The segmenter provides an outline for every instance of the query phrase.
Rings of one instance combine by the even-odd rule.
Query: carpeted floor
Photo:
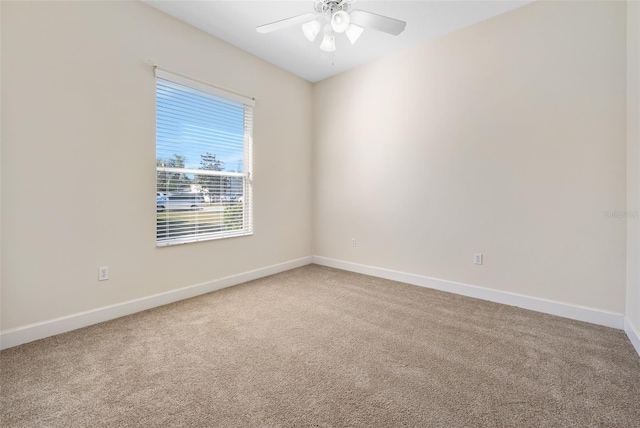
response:
[[[311,265],[185,301],[6,350],[0,353],[1,425],[5,427],[283,427],[306,426],[331,427],[640,427],[640,359],[623,332],[616,330],[376,278]]]

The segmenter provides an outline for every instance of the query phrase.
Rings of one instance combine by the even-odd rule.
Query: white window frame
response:
[[[161,247],[250,235],[253,235],[253,201],[252,186],[253,182],[252,167],[253,135],[253,109],[256,100],[226,90],[155,67],[156,85],[156,95],[158,79],[184,86],[195,91],[207,93],[225,102],[232,104],[242,105],[244,109],[244,161],[243,172],[214,171],[188,168],[175,168],[156,166],[156,178],[158,172],[165,172],[206,176],[239,177],[243,179],[242,224],[242,229],[223,231],[225,230],[209,233],[196,233],[179,237],[159,239],[158,234],[159,226],[156,224],[156,246]],[[217,146],[212,143],[211,148],[213,153]],[[156,158],[158,154],[158,146],[156,141]],[[158,186],[157,177],[156,179],[156,189]],[[156,111],[156,120],[159,115]]]

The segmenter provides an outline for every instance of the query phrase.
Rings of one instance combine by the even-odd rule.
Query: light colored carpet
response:
[[[270,426],[367,427],[640,427],[640,359],[623,332],[483,301],[318,266],[311,265],[224,290],[0,352],[1,421],[2,427],[236,427]]]

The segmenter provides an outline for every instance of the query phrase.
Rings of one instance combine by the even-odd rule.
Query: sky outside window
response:
[[[182,155],[185,159],[184,169],[200,169],[202,156],[208,154],[215,155],[217,160],[222,161],[221,170],[231,172],[244,172],[244,107],[203,92],[158,78],[157,85],[157,159],[164,161],[170,159],[175,155]]]

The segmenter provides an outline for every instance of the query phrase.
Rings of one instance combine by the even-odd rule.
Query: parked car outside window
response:
[[[218,199],[219,202],[242,202],[243,198],[243,195],[239,193],[231,193],[229,194],[224,194],[219,196]]]
[[[164,195],[157,198],[157,212],[177,210],[196,210],[203,209],[204,197],[202,193],[188,193],[177,193]]]

